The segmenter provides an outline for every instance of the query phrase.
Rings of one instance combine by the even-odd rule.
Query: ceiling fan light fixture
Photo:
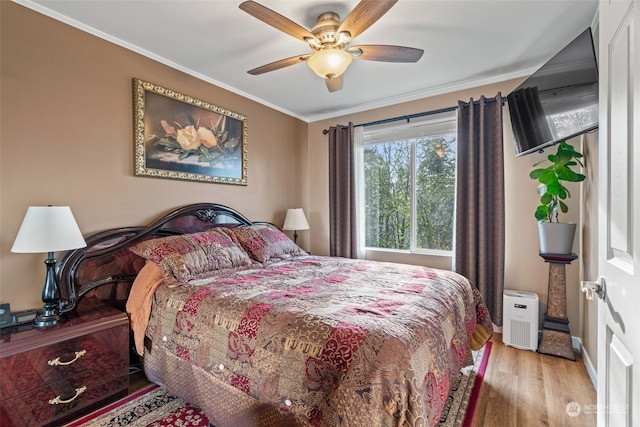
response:
[[[311,55],[307,60],[308,65],[316,74],[322,78],[333,78],[338,77],[344,73],[352,61],[352,57],[350,53],[342,49],[330,48],[318,51]]]

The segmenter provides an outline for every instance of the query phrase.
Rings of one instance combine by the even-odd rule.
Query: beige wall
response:
[[[28,205],[70,205],[84,234],[112,227],[145,224],[162,213],[188,203],[207,201],[229,205],[253,219],[282,223],[286,209],[302,204],[304,169],[297,159],[304,154],[307,124],[252,101],[192,77],[13,3],[2,0],[0,4],[1,32],[0,219],[0,302],[10,302],[13,310],[39,307],[45,268],[43,264],[46,254],[12,254],[10,249]],[[133,177],[132,80],[134,76],[245,115],[248,119],[248,187]],[[307,236],[302,234],[303,246]]]
[[[548,266],[539,255],[537,224],[533,214],[538,201],[536,189],[538,185],[528,177],[533,165],[547,156],[538,153],[516,158],[511,127],[508,121],[508,108],[504,108],[504,125],[506,229],[505,288],[530,291],[538,294],[541,303],[540,316],[546,311],[548,276]],[[308,198],[308,211],[312,220],[311,239],[311,251],[317,254],[329,254],[328,182],[328,162],[327,137],[322,131],[335,123],[346,124],[350,121],[355,124],[455,106],[459,100],[477,99],[482,95],[493,98],[499,91],[505,96],[522,81],[514,80],[506,82],[428,98],[384,108],[312,123],[309,127],[308,151],[309,161],[309,192],[315,196]],[[572,335],[578,336],[581,323],[580,311],[579,280],[580,261],[567,266],[567,286],[568,314]],[[386,254],[378,252],[369,252],[366,257],[377,260],[418,264],[447,269],[451,269],[451,258],[439,256]],[[573,198],[569,201],[570,211],[562,220],[568,222],[579,222],[581,194],[579,184],[571,185]],[[581,256],[579,238],[575,238],[574,251]]]

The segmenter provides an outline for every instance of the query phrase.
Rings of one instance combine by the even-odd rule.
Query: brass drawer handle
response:
[[[86,386],[82,386],[82,387],[75,389],[76,393],[73,397],[67,400],[62,400],[61,396],[58,396],[54,398],[49,400],[48,403],[52,405],[61,404],[67,404],[72,402],[85,392],[87,388]]]
[[[67,362],[61,362],[59,357],[48,361],[48,365],[51,366],[64,366],[69,365],[73,363],[83,356],[86,355],[87,351],[86,350],[83,350],[75,352],[75,358]]]

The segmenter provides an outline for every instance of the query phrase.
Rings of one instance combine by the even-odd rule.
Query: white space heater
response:
[[[536,351],[538,346],[539,306],[539,300],[536,293],[522,291],[505,289],[503,295],[503,344],[520,349]]]

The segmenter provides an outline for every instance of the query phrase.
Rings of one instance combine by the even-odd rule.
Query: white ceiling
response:
[[[324,82],[303,63],[257,76],[247,74],[248,70],[281,59],[310,52],[306,44],[260,21],[239,9],[239,0],[15,0],[18,3],[202,79],[309,122],[529,75],[596,20],[598,0],[445,0],[401,0],[377,22],[356,38],[352,44],[391,44],[424,49],[424,56],[415,64],[354,60],[344,76],[344,89],[329,94]],[[284,0],[257,0],[263,5],[309,29],[313,26],[318,15],[326,11],[338,12],[342,20],[359,0]]]

